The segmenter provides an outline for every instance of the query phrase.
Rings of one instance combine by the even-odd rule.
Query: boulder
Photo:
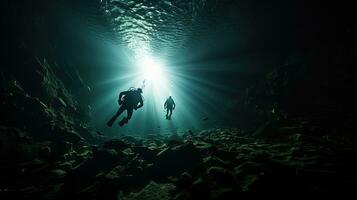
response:
[[[93,155],[91,159],[84,161],[84,163],[76,168],[74,172],[74,174],[78,177],[84,178],[85,177],[87,179],[91,177],[95,177],[98,173],[103,171],[112,169],[113,168],[121,163],[123,159],[114,149],[98,149],[93,151]]]
[[[181,188],[188,188],[191,184],[193,180],[193,178],[191,174],[187,172],[183,172],[179,177],[179,178],[176,185]]]
[[[67,172],[61,169],[53,169],[52,171],[51,169],[51,174],[55,179],[59,179],[65,177],[67,174]]]
[[[78,133],[73,130],[68,129],[56,126],[51,130],[51,134],[47,138],[53,141],[66,141],[71,143],[74,144],[78,143],[82,138]]]
[[[113,149],[119,152],[120,151],[121,151],[131,146],[127,143],[121,140],[115,139],[116,140],[111,140],[104,142],[104,143],[103,147],[107,149]]]
[[[178,135],[177,133],[174,133],[171,135],[166,139],[168,146],[172,146],[170,147],[174,146],[179,145],[183,143],[183,138]]]
[[[212,200],[236,200],[238,196],[238,191],[235,190],[231,188],[219,188],[212,191]]]
[[[230,161],[225,161],[215,156],[208,156],[203,159],[203,163],[208,167],[213,166],[226,167],[232,164],[231,163]]]
[[[69,142],[65,141],[59,141],[57,142],[52,144],[51,151],[52,156],[55,158],[63,158],[65,154],[71,153],[73,150],[73,144]]]
[[[207,181],[206,181],[201,178],[200,178],[193,182],[190,188],[190,192],[192,199],[211,199],[211,196],[210,187]]]
[[[170,184],[158,184],[154,182],[150,182],[150,183],[146,185],[143,189],[138,192],[134,193],[130,193],[129,195],[120,194],[118,199],[129,200],[158,200],[156,199],[165,200],[171,200],[170,193],[175,187],[174,185]]]
[[[72,169],[72,166],[74,162],[72,161],[65,161],[67,162],[62,162],[58,164],[57,168],[68,172],[69,171]]]
[[[133,151],[138,154],[139,154],[140,157],[147,161],[151,161],[150,162],[154,160],[155,159],[158,152],[158,150],[151,149],[143,146],[136,146],[138,147],[133,147]]]
[[[206,173],[209,178],[209,179],[213,181],[221,186],[225,187],[230,186],[234,186],[236,183],[233,173],[232,173],[226,169],[225,169],[221,167],[213,166],[206,170]]]
[[[192,170],[200,164],[202,160],[202,153],[191,143],[188,143],[171,148],[167,148],[162,151],[158,153],[157,157],[154,161],[153,165],[150,169],[150,173],[154,176],[159,177],[166,177],[170,175],[178,175],[188,169]]]
[[[98,150],[93,152],[93,156],[92,161],[95,162],[100,165],[103,165],[103,169],[108,168],[112,168],[110,167],[114,166],[123,160],[123,154],[119,154],[118,152],[113,149],[100,149]]]

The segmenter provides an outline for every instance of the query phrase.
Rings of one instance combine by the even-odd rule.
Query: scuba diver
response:
[[[165,108],[167,113],[166,114],[166,119],[170,120],[171,118],[172,112],[175,108],[176,107],[175,103],[170,95],[169,98],[165,101],[164,105],[164,109]]]
[[[133,109],[137,110],[139,108],[143,106],[143,104],[142,89],[140,88],[136,89],[131,87],[128,91],[124,91],[119,94],[119,97],[118,102],[120,106],[116,114],[107,122],[107,126],[111,127],[116,119],[118,118],[120,114],[126,110],[127,112],[127,117],[124,117],[119,123],[120,128],[130,120],[133,113]]]

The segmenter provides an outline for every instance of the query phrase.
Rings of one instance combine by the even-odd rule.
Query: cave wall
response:
[[[0,75],[1,113],[1,118],[0,125],[6,127],[14,127],[27,132],[33,137],[46,140],[62,140],[74,143],[84,140],[94,142],[94,138],[86,122],[89,118],[90,112],[90,107],[87,100],[90,95],[90,89],[85,83],[79,72],[75,66],[70,66],[60,57],[56,55],[58,43],[63,42],[57,35],[58,28],[56,13],[58,12],[57,1],[40,1],[33,2],[25,1],[7,1],[4,3],[6,8],[3,19],[4,25],[4,34],[5,42],[1,49],[1,54],[5,56],[2,63]]]
[[[268,121],[290,121],[288,126],[297,126],[307,122],[310,126],[319,127],[320,131],[314,131],[314,134],[318,132],[332,134],[340,136],[354,136],[356,120],[355,114],[357,109],[356,104],[357,91],[355,78],[356,74],[354,69],[357,63],[356,56],[357,52],[356,27],[353,20],[355,15],[351,4],[343,2],[323,2],[319,1],[309,2],[302,1],[296,3],[297,22],[296,47],[288,58],[276,64],[271,71],[263,75],[257,82],[246,88],[245,94],[240,100],[235,109],[235,113],[243,113],[244,117],[238,119],[254,127],[258,124],[264,124]]]

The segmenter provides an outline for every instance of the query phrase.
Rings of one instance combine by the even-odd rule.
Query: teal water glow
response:
[[[237,105],[242,105],[246,89],[254,81],[255,73],[261,73],[261,69],[271,65],[282,56],[280,51],[273,50],[286,42],[281,42],[283,37],[279,31],[284,18],[280,16],[281,11],[269,10],[264,8],[275,5],[265,4],[265,0],[251,8],[251,3],[236,1],[208,1],[204,0],[184,1],[159,0],[155,1],[125,0],[101,0],[100,4],[102,13],[111,26],[114,37],[108,40],[104,36],[90,42],[100,47],[93,55],[100,54],[98,58],[91,58],[95,65],[94,69],[93,86],[96,101],[93,106],[94,117],[92,123],[100,130],[106,133],[124,133],[133,134],[181,131],[189,129],[212,127],[221,124],[226,125],[237,117]],[[134,112],[133,116],[129,123],[122,128],[117,127],[117,123],[111,128],[106,128],[105,123],[118,109],[117,100],[119,93],[133,87],[144,87],[143,91],[144,101],[144,107]],[[177,106],[173,113],[171,122],[165,119],[164,102],[168,96],[172,96]],[[261,12],[249,12],[253,9]],[[123,113],[119,120],[127,114]]]

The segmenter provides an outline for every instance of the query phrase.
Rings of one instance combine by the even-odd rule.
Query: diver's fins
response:
[[[125,117],[118,123],[120,127],[123,127],[126,122],[127,124],[127,119]]]

